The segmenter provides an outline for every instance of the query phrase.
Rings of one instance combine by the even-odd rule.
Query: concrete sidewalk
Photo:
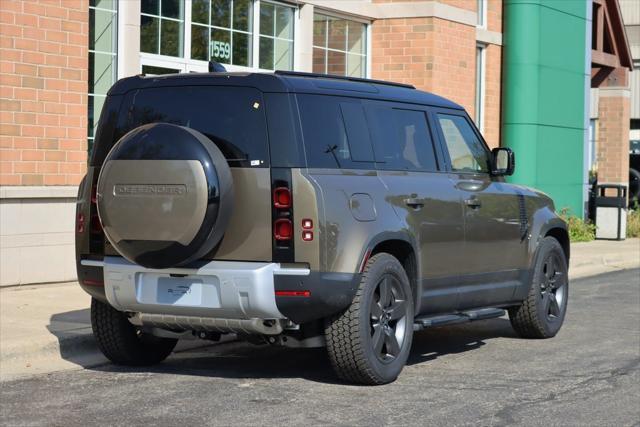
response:
[[[106,359],[99,352],[91,333],[89,307],[91,298],[74,282],[62,284],[30,285],[0,289],[0,382],[27,375],[83,367],[91,367],[105,363]],[[601,241],[572,244],[571,250],[570,275],[572,279],[623,269],[640,267],[640,239],[629,239],[623,242]],[[178,351],[208,344],[199,341],[180,341]]]

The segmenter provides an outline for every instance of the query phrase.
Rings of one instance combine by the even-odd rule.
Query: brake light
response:
[[[284,218],[282,218],[275,221],[274,226],[274,238],[279,241],[291,240],[293,232],[293,226],[291,220]]]
[[[76,229],[77,233],[83,233],[85,230],[85,217],[83,213],[79,213],[77,216],[76,221]]]
[[[279,187],[274,189],[273,196],[274,207],[278,209],[287,209],[291,207],[291,199],[292,201],[291,193],[289,189],[285,187]]]

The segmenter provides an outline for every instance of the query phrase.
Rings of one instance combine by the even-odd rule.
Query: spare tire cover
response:
[[[213,142],[201,133],[189,128],[166,123],[156,123],[141,126],[127,133],[116,143],[107,156],[100,172],[97,187],[97,205],[99,217],[106,236],[118,253],[130,261],[149,268],[166,268],[184,265],[200,258],[212,250],[220,241],[228,224],[233,206],[233,190],[231,173],[226,160],[221,152]]]

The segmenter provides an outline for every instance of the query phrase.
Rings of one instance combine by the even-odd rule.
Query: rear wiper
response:
[[[325,153],[331,153],[339,169],[341,166],[337,156],[335,153],[335,150],[339,147],[336,145],[327,145],[327,150],[326,148]]]

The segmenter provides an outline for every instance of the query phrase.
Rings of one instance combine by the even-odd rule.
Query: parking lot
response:
[[[228,425],[414,425],[418,424],[477,425],[637,425],[640,421],[640,269],[615,272],[572,282],[568,314],[564,327],[556,338],[549,340],[523,340],[515,337],[508,320],[504,318],[419,332],[415,338],[409,363],[395,384],[372,387],[344,385],[335,380],[323,350],[294,350],[240,343],[229,343],[175,354],[164,363],[151,369],[130,369],[110,365],[34,376],[2,384],[0,407],[3,425],[78,425],[85,424]]]

